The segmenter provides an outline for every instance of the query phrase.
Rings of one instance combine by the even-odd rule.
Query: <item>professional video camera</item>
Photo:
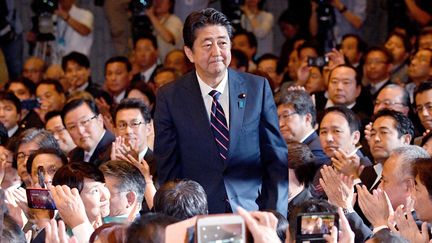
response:
[[[149,18],[145,14],[145,10],[151,7],[152,5],[152,0],[132,0],[129,4],[129,9],[132,13],[132,35],[134,38],[139,35],[145,33],[150,33],[150,35],[153,31],[153,27],[151,22]]]
[[[34,25],[33,29],[36,33],[37,41],[50,41],[55,39],[54,34],[55,30],[52,16],[53,16],[54,12],[58,7],[58,0],[34,0],[31,5],[31,8],[36,15],[33,20]]]
[[[318,20],[320,28],[332,28],[335,24],[335,15],[333,7],[330,3],[330,0],[317,0],[318,5],[317,12]]]

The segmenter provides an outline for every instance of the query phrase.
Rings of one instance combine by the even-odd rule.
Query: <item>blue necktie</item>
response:
[[[219,97],[220,97],[221,93],[213,89],[209,94],[213,99],[211,109],[211,117],[210,121],[212,130],[216,144],[218,148],[219,154],[224,162],[228,157],[229,141],[229,130],[227,124],[226,118],[222,107],[218,101]]]

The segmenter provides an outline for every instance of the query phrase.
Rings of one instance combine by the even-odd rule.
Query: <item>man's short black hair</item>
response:
[[[245,67],[245,70],[248,70],[249,66],[249,63],[247,55],[242,51],[238,49],[232,49],[231,52],[232,58],[234,58],[237,60],[236,67],[237,68]]]
[[[105,183],[104,175],[96,166],[90,163],[84,162],[72,162],[74,163],[69,163],[65,165],[58,169],[53,178],[52,183],[53,186],[62,185],[66,185],[71,188],[75,188],[81,193],[84,187],[84,179],[89,179],[93,180],[97,182]]]
[[[230,39],[232,38],[233,29],[231,24],[227,17],[222,13],[212,8],[207,8],[197,11],[195,11],[188,15],[184,23],[183,30],[183,37],[185,46],[191,49],[193,48],[193,45],[196,38],[197,30],[204,27],[213,25],[217,25],[225,27]]]
[[[99,113],[98,109],[94,101],[93,100],[81,99],[73,99],[66,103],[62,110],[61,115],[63,123],[65,123],[65,116],[71,111],[81,106],[82,105],[87,105],[93,113],[94,115],[98,115]]]
[[[372,52],[380,52],[385,55],[386,60],[386,64],[391,64],[393,61],[393,57],[390,51],[384,47],[382,46],[373,46],[369,48],[368,48],[364,56],[364,60],[366,61],[368,55]]]
[[[45,120],[45,124],[51,119],[57,116],[60,116],[61,119],[61,111],[59,111],[53,110],[55,111],[51,111],[47,113],[46,114],[44,118]]]
[[[160,213],[147,213],[138,218],[128,227],[127,232],[127,243],[150,243],[165,242],[165,228],[169,225],[178,222],[177,218]]]
[[[123,56],[116,56],[109,58],[105,63],[104,69],[105,67],[105,72],[106,74],[108,64],[117,63],[115,62],[123,63],[126,67],[127,71],[130,72],[132,71],[132,65],[128,58]]]
[[[360,127],[361,127],[359,119],[355,113],[350,109],[344,106],[332,106],[334,107],[327,108],[324,112],[323,118],[328,114],[334,112],[341,114],[344,117],[348,124],[350,129],[350,133],[357,132],[355,131],[360,131]]]
[[[137,42],[140,40],[149,40],[152,44],[152,45],[157,51],[158,47],[157,40],[155,36],[153,34],[149,33],[140,33],[140,34],[136,36],[133,40],[133,47],[135,50]]]
[[[395,36],[401,39],[405,49],[406,53],[410,53],[412,49],[412,44],[409,37],[405,34],[401,33],[402,32],[392,31],[387,37],[385,43],[392,37]]]
[[[184,220],[195,216],[208,214],[207,196],[202,186],[197,182],[190,180],[181,180],[179,181],[169,181],[162,185],[156,193],[154,197],[154,208],[155,212],[159,212],[176,218],[180,220]]]
[[[26,163],[26,167],[28,175],[29,174],[31,174],[33,161],[38,155],[45,154],[50,154],[56,156],[61,159],[62,165],[64,165],[68,163],[68,160],[65,154],[60,149],[52,148],[43,148],[41,149],[40,149],[30,155]]]
[[[35,83],[34,83],[30,80],[26,78],[22,77],[23,78],[8,81],[5,85],[4,88],[4,90],[9,90],[11,84],[14,83],[19,83],[23,85],[29,92],[32,95],[36,94],[35,93],[36,88]]]
[[[18,114],[22,113],[21,112],[21,101],[16,97],[14,93],[5,91],[1,91],[0,94],[0,101],[6,101],[10,102],[14,105],[16,109]]]
[[[353,38],[356,39],[357,43],[357,51],[361,53],[364,53],[366,51],[367,45],[365,41],[358,35],[357,34],[349,33],[344,35],[341,40],[341,44],[345,39],[349,38]]]
[[[126,98],[128,99],[123,99],[120,103],[116,108],[114,114],[114,124],[117,119],[117,115],[120,110],[129,109],[138,109],[140,112],[143,118],[145,123],[147,124],[151,122],[151,115],[149,109],[144,103],[142,100],[134,98]]]
[[[391,117],[395,122],[395,127],[398,133],[398,137],[408,134],[413,138],[414,138],[414,126],[411,120],[406,116],[403,113],[396,111],[388,109],[384,109],[379,111],[375,114],[373,118],[373,122],[375,122],[378,118],[383,117]]]
[[[311,97],[306,91],[302,90],[294,90],[292,91],[282,92],[277,101],[277,106],[282,105],[292,105],[292,106],[296,113],[302,116],[306,115],[307,114],[311,114],[312,118],[311,121],[311,125],[313,128],[316,122],[316,111],[315,106]]]
[[[250,47],[253,48],[257,48],[258,42],[257,44],[257,39],[254,33],[253,33],[249,31],[243,30],[239,30],[235,32],[234,33],[232,38],[234,39],[237,35],[238,36],[244,35],[246,38]]]
[[[352,69],[355,73],[355,78],[356,84],[357,86],[361,86],[362,78],[362,73],[357,71],[356,68],[349,64],[340,64],[332,69],[329,74],[329,83],[331,80],[331,78],[334,71],[335,70],[339,68],[344,67]]]
[[[63,70],[66,71],[67,64],[71,61],[77,63],[79,66],[84,67],[87,69],[90,68],[90,63],[89,58],[85,55],[79,52],[74,51],[69,54],[63,57],[62,60],[61,65]]]
[[[57,93],[61,94],[65,94],[64,88],[58,80],[50,79],[44,79],[46,80],[42,80],[37,84],[36,89],[41,85],[53,85]]]
[[[414,105],[416,105],[415,99],[417,96],[417,95],[430,90],[432,89],[432,80],[428,80],[428,81],[420,83],[416,88],[414,92]]]
[[[128,94],[125,96],[128,96],[129,92],[134,89],[138,90],[139,91],[146,96],[149,100],[150,104],[154,104],[156,100],[156,97],[154,92],[152,88],[148,87],[150,86],[143,82],[137,82],[131,85],[130,85],[126,92]]]
[[[137,197],[137,201],[140,206],[142,202],[144,197],[144,189],[146,185],[145,180],[142,174],[139,169],[130,163],[125,161],[119,160],[111,160],[100,164],[99,169],[103,173],[105,177],[109,176],[114,177],[119,181],[115,186],[119,191],[123,192],[127,192],[131,191],[135,193]]]
[[[307,40],[309,41],[306,41],[297,48],[297,50],[298,56],[302,50],[307,48],[314,49],[316,52],[318,56],[323,54],[321,53],[323,52],[319,46],[319,44],[315,41],[311,40]]]

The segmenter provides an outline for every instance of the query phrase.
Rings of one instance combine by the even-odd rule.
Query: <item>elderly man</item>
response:
[[[316,120],[316,111],[311,97],[306,91],[298,90],[292,90],[294,91],[289,91],[279,97],[277,112],[278,110],[279,123],[281,132],[286,142],[292,140],[306,144],[309,147],[316,158],[315,162],[320,164],[329,161],[329,159],[325,154],[321,146],[318,135],[315,130]]]

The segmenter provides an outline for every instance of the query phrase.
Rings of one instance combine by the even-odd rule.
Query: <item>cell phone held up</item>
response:
[[[55,210],[56,208],[54,201],[51,195],[51,193],[48,189],[44,189],[34,188],[32,189],[26,189],[27,199],[29,208],[36,209],[44,209]]]
[[[242,217],[238,215],[230,215],[227,214],[223,215],[207,216],[202,218],[198,218],[196,225],[196,243],[211,243],[215,242],[228,243],[246,243],[246,238],[245,223]]]
[[[330,234],[331,230],[333,226],[339,227],[339,218],[337,213],[330,213],[305,213],[297,215],[297,229],[296,238],[297,242],[303,242],[307,241],[314,242],[325,242],[323,235],[326,234]]]
[[[320,56],[318,57],[308,57],[307,62],[309,67],[318,67],[320,68],[325,66],[328,65],[329,61],[329,58],[326,56]]]

